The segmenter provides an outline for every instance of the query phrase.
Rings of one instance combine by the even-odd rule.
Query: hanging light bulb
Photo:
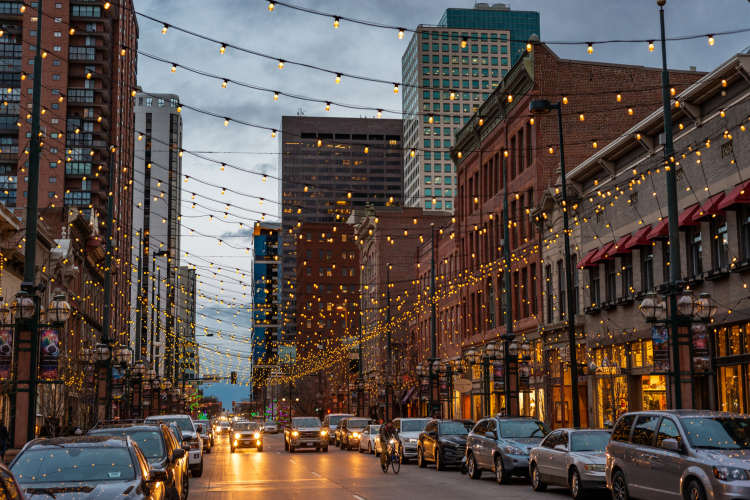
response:
[[[226,170],[225,169],[225,165],[226,164],[222,163],[220,169],[222,171]]]
[[[309,187],[310,186],[306,185],[304,187],[304,192],[307,192]]]
[[[177,68],[176,64],[173,63],[172,65],[171,72],[174,73],[175,73]]]
[[[593,148],[597,148],[598,146],[597,142],[595,139],[592,144]]]
[[[562,100],[563,104],[568,104],[568,98],[565,96],[564,95]]]
[[[274,100],[277,101],[279,97],[279,96],[278,92],[275,92],[274,95]]]
[[[593,47],[592,43],[590,43],[588,44],[588,48],[587,50],[589,54],[592,54],[593,52]]]
[[[87,79],[91,79],[92,75],[92,73],[91,72],[87,72],[86,77]]]
[[[484,122],[483,118],[480,118],[478,122],[479,126],[482,126]]]
[[[70,35],[74,35],[75,31],[75,28],[70,28],[69,33]]]
[[[671,89],[670,87],[670,95],[674,96],[676,94],[676,90],[673,86]]]
[[[462,152],[458,151],[460,152],[457,152],[457,157],[460,158],[462,157]]]
[[[126,49],[127,48],[123,47],[120,52],[121,56],[125,56],[126,54]]]
[[[403,39],[404,35],[404,29],[399,28],[398,37],[399,39]]]
[[[398,84],[394,83],[394,94],[397,94],[398,92]]]
[[[410,153],[411,158],[412,157],[415,157],[416,153],[414,149],[412,149]]]
[[[279,64],[278,65],[279,69],[282,69],[284,65],[284,61],[283,60],[279,60]]]
[[[108,10],[111,5],[110,2],[105,2],[104,5],[104,9],[107,10]]]
[[[380,118],[382,117],[382,110],[377,110],[377,117]]]
[[[272,137],[275,137],[276,135],[276,130],[272,130]]]
[[[648,47],[649,51],[652,52],[654,51],[654,44],[652,39],[650,42],[649,40]]]
[[[183,155],[184,150],[180,150],[179,153],[179,157],[182,157]]]
[[[455,91],[451,90],[450,95],[450,100],[455,100]]]
[[[273,11],[275,5],[273,1],[270,1],[269,4],[268,8],[269,12]]]
[[[369,147],[365,146],[364,151],[364,152],[366,155],[369,151]]]
[[[526,48],[527,52],[531,52],[533,49],[533,47],[531,43],[527,43]]]
[[[335,81],[337,84],[340,83],[341,79],[341,74],[337,74],[336,77]]]
[[[229,118],[225,118],[224,125],[227,126],[228,126],[229,120]]]
[[[619,92],[616,96],[616,100],[617,102],[621,102],[622,98],[620,93]]]
[[[336,17],[334,19],[334,28],[336,28],[336,30],[339,26],[339,19],[340,18]]]
[[[224,79],[222,83],[222,88],[226,88],[227,86],[228,80]]]
[[[327,102],[326,105],[326,111],[330,111],[330,102]]]
[[[633,112],[633,108],[628,108],[628,114],[632,116],[634,111]]]
[[[536,120],[532,117],[530,120],[530,125],[534,125],[535,121]]]
[[[549,147],[549,153],[552,154],[554,153],[554,151],[552,147]]]
[[[467,37],[464,36],[462,39],[461,46],[462,48],[466,48],[467,44]]]
[[[264,183],[265,181],[266,183],[267,178],[266,175],[263,175],[262,179]]]
[[[165,34],[167,33],[168,29],[168,25],[166,24],[164,24],[162,29],[162,33]]]
[[[727,81],[724,79],[722,79],[721,82],[722,87],[727,87]]]
[[[584,114],[580,114],[579,117],[580,121],[583,122],[585,118],[584,119]]]
[[[513,97],[512,95],[508,95],[507,98],[507,99],[509,103],[513,101]]]
[[[708,38],[708,44],[711,46],[715,45],[714,44],[714,40],[713,35],[709,35]]]
[[[181,104],[178,104],[177,108],[177,112],[180,113],[181,111]]]
[[[350,192],[348,192],[347,195],[348,198],[351,198],[352,197],[352,193]]]

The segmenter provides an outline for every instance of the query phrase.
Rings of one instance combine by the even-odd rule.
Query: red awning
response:
[[[679,227],[698,225],[699,223],[693,220],[693,216],[698,213],[699,213],[701,208],[700,204],[695,204],[683,210],[678,219],[679,223]]]
[[[693,215],[693,221],[697,222],[703,219],[709,218],[711,216],[717,214],[723,214],[726,212],[718,208],[719,204],[723,201],[726,193],[722,192],[709,198],[701,205],[700,210]]]
[[[656,239],[662,237],[668,236],[668,217],[664,217],[661,221],[660,220],[649,234],[648,233],[647,239],[650,240]]]
[[[641,246],[650,245],[650,242],[648,240],[648,236],[651,231],[652,227],[651,225],[647,225],[640,229],[635,235],[630,238],[624,246],[626,250],[629,250],[636,246]]]
[[[727,209],[734,205],[745,203],[750,203],[750,180],[749,180],[735,186],[729,194],[718,204],[718,209]]]
[[[626,254],[631,253],[631,250],[626,246],[628,241],[634,237],[629,234],[628,235],[621,237],[616,243],[614,247],[611,251],[611,255]]]
[[[597,252],[594,256],[591,261],[592,264],[596,264],[603,260],[610,260],[614,258],[614,254],[611,253],[614,248],[616,242],[611,242],[606,244],[599,250]]]
[[[595,265],[591,261],[593,257],[597,252],[598,254],[599,249],[595,249],[588,252],[578,264],[576,267],[579,269],[582,269],[586,267],[592,267]]]

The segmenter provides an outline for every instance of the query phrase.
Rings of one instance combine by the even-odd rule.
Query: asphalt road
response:
[[[283,434],[264,436],[264,451],[260,453],[254,450],[238,450],[235,454],[230,453],[227,436],[220,437],[211,453],[204,456],[204,472],[201,478],[190,478],[189,500],[244,500],[248,499],[273,500],[362,500],[427,499],[431,500],[484,499],[506,498],[511,499],[566,500],[571,498],[567,490],[550,486],[546,493],[535,493],[527,481],[515,477],[508,486],[497,485],[493,474],[485,471],[481,480],[472,480],[454,467],[438,473],[433,464],[421,470],[413,460],[409,465],[402,465],[398,476],[390,470],[385,475],[380,468],[379,459],[372,455],[340,450],[331,446],[326,454],[312,450],[298,451],[293,454],[284,451]],[[590,500],[608,500],[612,497],[607,489],[589,496]]]

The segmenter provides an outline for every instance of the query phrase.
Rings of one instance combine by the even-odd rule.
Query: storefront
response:
[[[548,422],[552,429],[572,427],[574,422],[570,361],[570,357],[567,353],[567,346],[546,350],[547,362],[549,369],[549,379],[551,403],[547,409],[549,416]],[[583,370],[579,369],[577,382],[578,386],[578,397],[580,413],[580,427],[588,427],[588,387],[586,383],[587,379]],[[586,358],[586,350],[584,345],[578,345],[576,356],[580,366]]]
[[[748,413],[750,409],[750,399],[747,392],[750,387],[750,356],[746,356],[750,353],[750,323],[714,328],[715,348],[715,356],[714,360],[718,383],[718,410],[739,413]]]

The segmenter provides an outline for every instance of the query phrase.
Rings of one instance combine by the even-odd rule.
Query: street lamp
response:
[[[71,309],[70,305],[67,301],[65,295],[56,295],[53,300],[49,305],[47,309],[47,316],[48,320],[54,323],[63,323],[67,321],[71,314]]]
[[[10,304],[10,309],[13,316],[16,320],[26,320],[31,319],[35,310],[35,306],[33,300],[26,291],[20,291],[13,299]]]
[[[701,293],[698,300],[699,308],[697,315],[700,320],[708,322],[713,318],[717,310],[717,307],[715,302],[711,297],[709,293]]]
[[[503,352],[496,347],[495,341],[489,341],[485,348],[483,357],[473,348],[468,350],[465,354],[465,360],[470,365],[481,365],[482,369],[484,408],[485,416],[490,415],[490,361],[497,359],[498,352]],[[483,416],[477,416],[478,419]],[[507,379],[504,383],[508,383]]]
[[[659,296],[652,292],[648,292],[639,307],[642,314],[648,322],[654,322],[660,319],[664,316],[665,312],[664,304]]]
[[[690,290],[684,290],[679,298],[677,302],[677,308],[679,313],[684,316],[691,319],[695,317],[699,309],[699,305],[695,298]]]

